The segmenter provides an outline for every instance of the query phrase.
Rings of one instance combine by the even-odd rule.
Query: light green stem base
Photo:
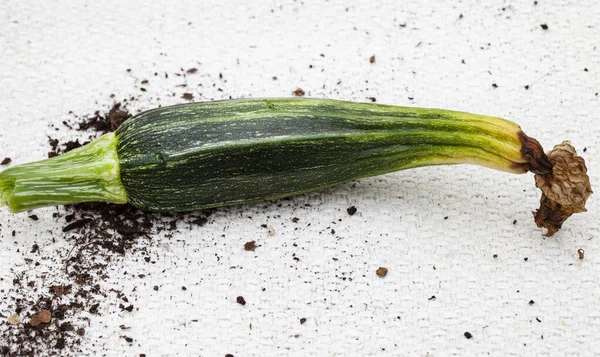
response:
[[[127,195],[120,178],[119,162],[116,149],[117,145],[117,139],[114,133],[109,133],[87,145],[51,159],[19,165],[8,169],[0,173],[0,205],[6,205],[13,212],[20,212],[39,207],[93,201],[101,201],[117,203],[127,203]]]

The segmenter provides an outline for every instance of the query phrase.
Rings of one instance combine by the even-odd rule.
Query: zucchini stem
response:
[[[121,182],[120,175],[119,162],[116,149],[117,139],[115,133],[109,133],[86,145],[53,158],[20,165],[7,169],[0,173],[0,204],[8,206],[11,212],[20,212],[39,207],[93,201],[101,201],[117,203],[127,203],[126,191]]]

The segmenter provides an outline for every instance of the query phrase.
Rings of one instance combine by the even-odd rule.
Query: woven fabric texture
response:
[[[514,175],[474,166],[422,168],[373,177],[281,201],[214,210],[204,225],[182,225],[170,235],[158,234],[135,241],[145,253],[115,254],[100,282],[107,296],[99,299],[98,313],[83,312],[85,332],[76,347],[63,349],[61,354],[84,356],[356,356],[600,356],[600,207],[592,194],[586,213],[573,216],[555,236],[547,238],[531,219],[540,197],[531,175]],[[458,110],[513,119],[547,149],[569,139],[587,161],[593,189],[599,180],[600,93],[600,3],[595,0],[569,1],[299,1],[52,1],[48,2],[4,0],[0,4],[0,158],[11,157],[13,165],[47,157],[48,137],[86,141],[88,134],[66,128],[61,122],[109,108],[117,100],[127,99],[131,113],[163,105],[187,102],[181,94],[191,92],[195,101],[233,98],[286,97],[300,87],[306,96]],[[63,222],[52,216],[65,213],[62,207],[40,209],[15,215],[0,209],[0,313],[2,334],[16,327],[5,321],[19,311],[16,301],[25,290],[15,289],[14,278],[24,274],[32,280],[31,296],[44,296],[51,286],[69,280],[60,273],[77,232],[62,233]],[[389,269],[384,279],[375,274],[380,266]],[[259,246],[253,251],[243,250],[249,240]],[[116,291],[127,295],[127,304],[120,300]],[[132,311],[123,310],[120,304],[133,305]],[[32,317],[22,312],[22,325]],[[243,295],[245,306],[235,300]],[[41,355],[53,353],[52,345]]]

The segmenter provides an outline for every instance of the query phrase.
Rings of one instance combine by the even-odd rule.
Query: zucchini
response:
[[[525,135],[517,124],[505,119],[447,110],[416,108],[332,100],[295,99],[251,99],[193,103],[153,109],[139,114],[125,122],[116,132],[107,134],[85,146],[54,158],[12,167],[0,173],[1,201],[13,212],[51,205],[90,201],[129,203],[143,210],[156,211],[187,211],[276,199],[317,190],[364,177],[429,165],[474,164],[512,173],[533,172],[540,175],[551,174],[553,166],[537,141]]]

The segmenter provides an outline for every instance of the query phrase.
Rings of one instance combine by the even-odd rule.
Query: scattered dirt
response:
[[[192,74],[197,72],[197,68],[191,68],[186,71],[188,74]]]
[[[579,260],[584,260],[585,256],[585,252],[584,249],[580,248],[577,251]]]
[[[0,165],[7,165],[12,162],[12,159],[9,157],[5,157],[0,163]]]
[[[470,339],[473,337],[471,333],[467,331],[467,332],[464,333],[465,338]]]
[[[379,267],[376,272],[376,274],[380,277],[385,277],[387,275],[388,271],[388,269],[384,267]]]
[[[255,251],[255,250],[257,247],[256,242],[254,241],[249,241],[244,244],[244,250],[247,251]]]
[[[210,211],[182,214],[162,214],[142,212],[131,206],[100,203],[85,203],[58,207],[52,218],[63,225],[61,229],[52,233],[55,240],[68,240],[68,248],[62,250],[41,248],[37,243],[23,253],[26,268],[14,273],[12,287],[2,295],[7,298],[3,309],[9,312],[9,317],[0,320],[0,356],[78,355],[80,345],[93,316],[103,314],[108,300],[115,299],[112,305],[121,306],[121,310],[126,313],[134,311],[134,306],[123,292],[103,286],[111,271],[111,266],[130,255],[141,256],[145,262],[151,264],[152,236],[170,237],[181,226],[188,227],[201,226],[207,223]],[[86,117],[75,117],[62,122],[68,129],[84,133],[85,140],[63,141],[49,137],[50,151],[47,157],[53,157],[83,145],[106,133],[116,130],[121,124],[132,116],[122,102],[115,102],[107,111],[99,110]],[[39,218],[36,214],[28,217],[36,222]],[[39,264],[40,259],[44,261],[46,266]],[[43,280],[45,288],[39,285]]]
[[[237,303],[242,305],[246,305],[246,302],[243,296],[238,296],[236,299],[236,301]]]
[[[132,116],[124,106],[123,108],[120,102],[116,102],[110,109],[107,114],[101,114],[100,111],[96,111],[93,116],[87,118],[80,122],[78,126],[78,131],[86,131],[90,129],[99,133],[107,133],[115,130],[126,120]],[[68,141],[65,145],[69,144]],[[78,146],[84,145],[83,143]]]
[[[549,28],[547,24],[541,24],[540,27],[544,30],[548,30]]]
[[[189,100],[193,100],[194,97],[192,93],[184,93],[182,96],[183,99]]]
[[[300,318],[300,324],[304,324],[307,320],[306,318]]]
[[[376,59],[375,55],[373,55],[369,58],[369,62],[371,63],[375,63]]]
[[[534,300],[530,300],[529,303],[529,305],[534,305],[535,303],[535,301]]]
[[[305,91],[303,89],[299,88],[298,88],[292,92],[293,95],[298,96],[303,96],[305,95]]]

